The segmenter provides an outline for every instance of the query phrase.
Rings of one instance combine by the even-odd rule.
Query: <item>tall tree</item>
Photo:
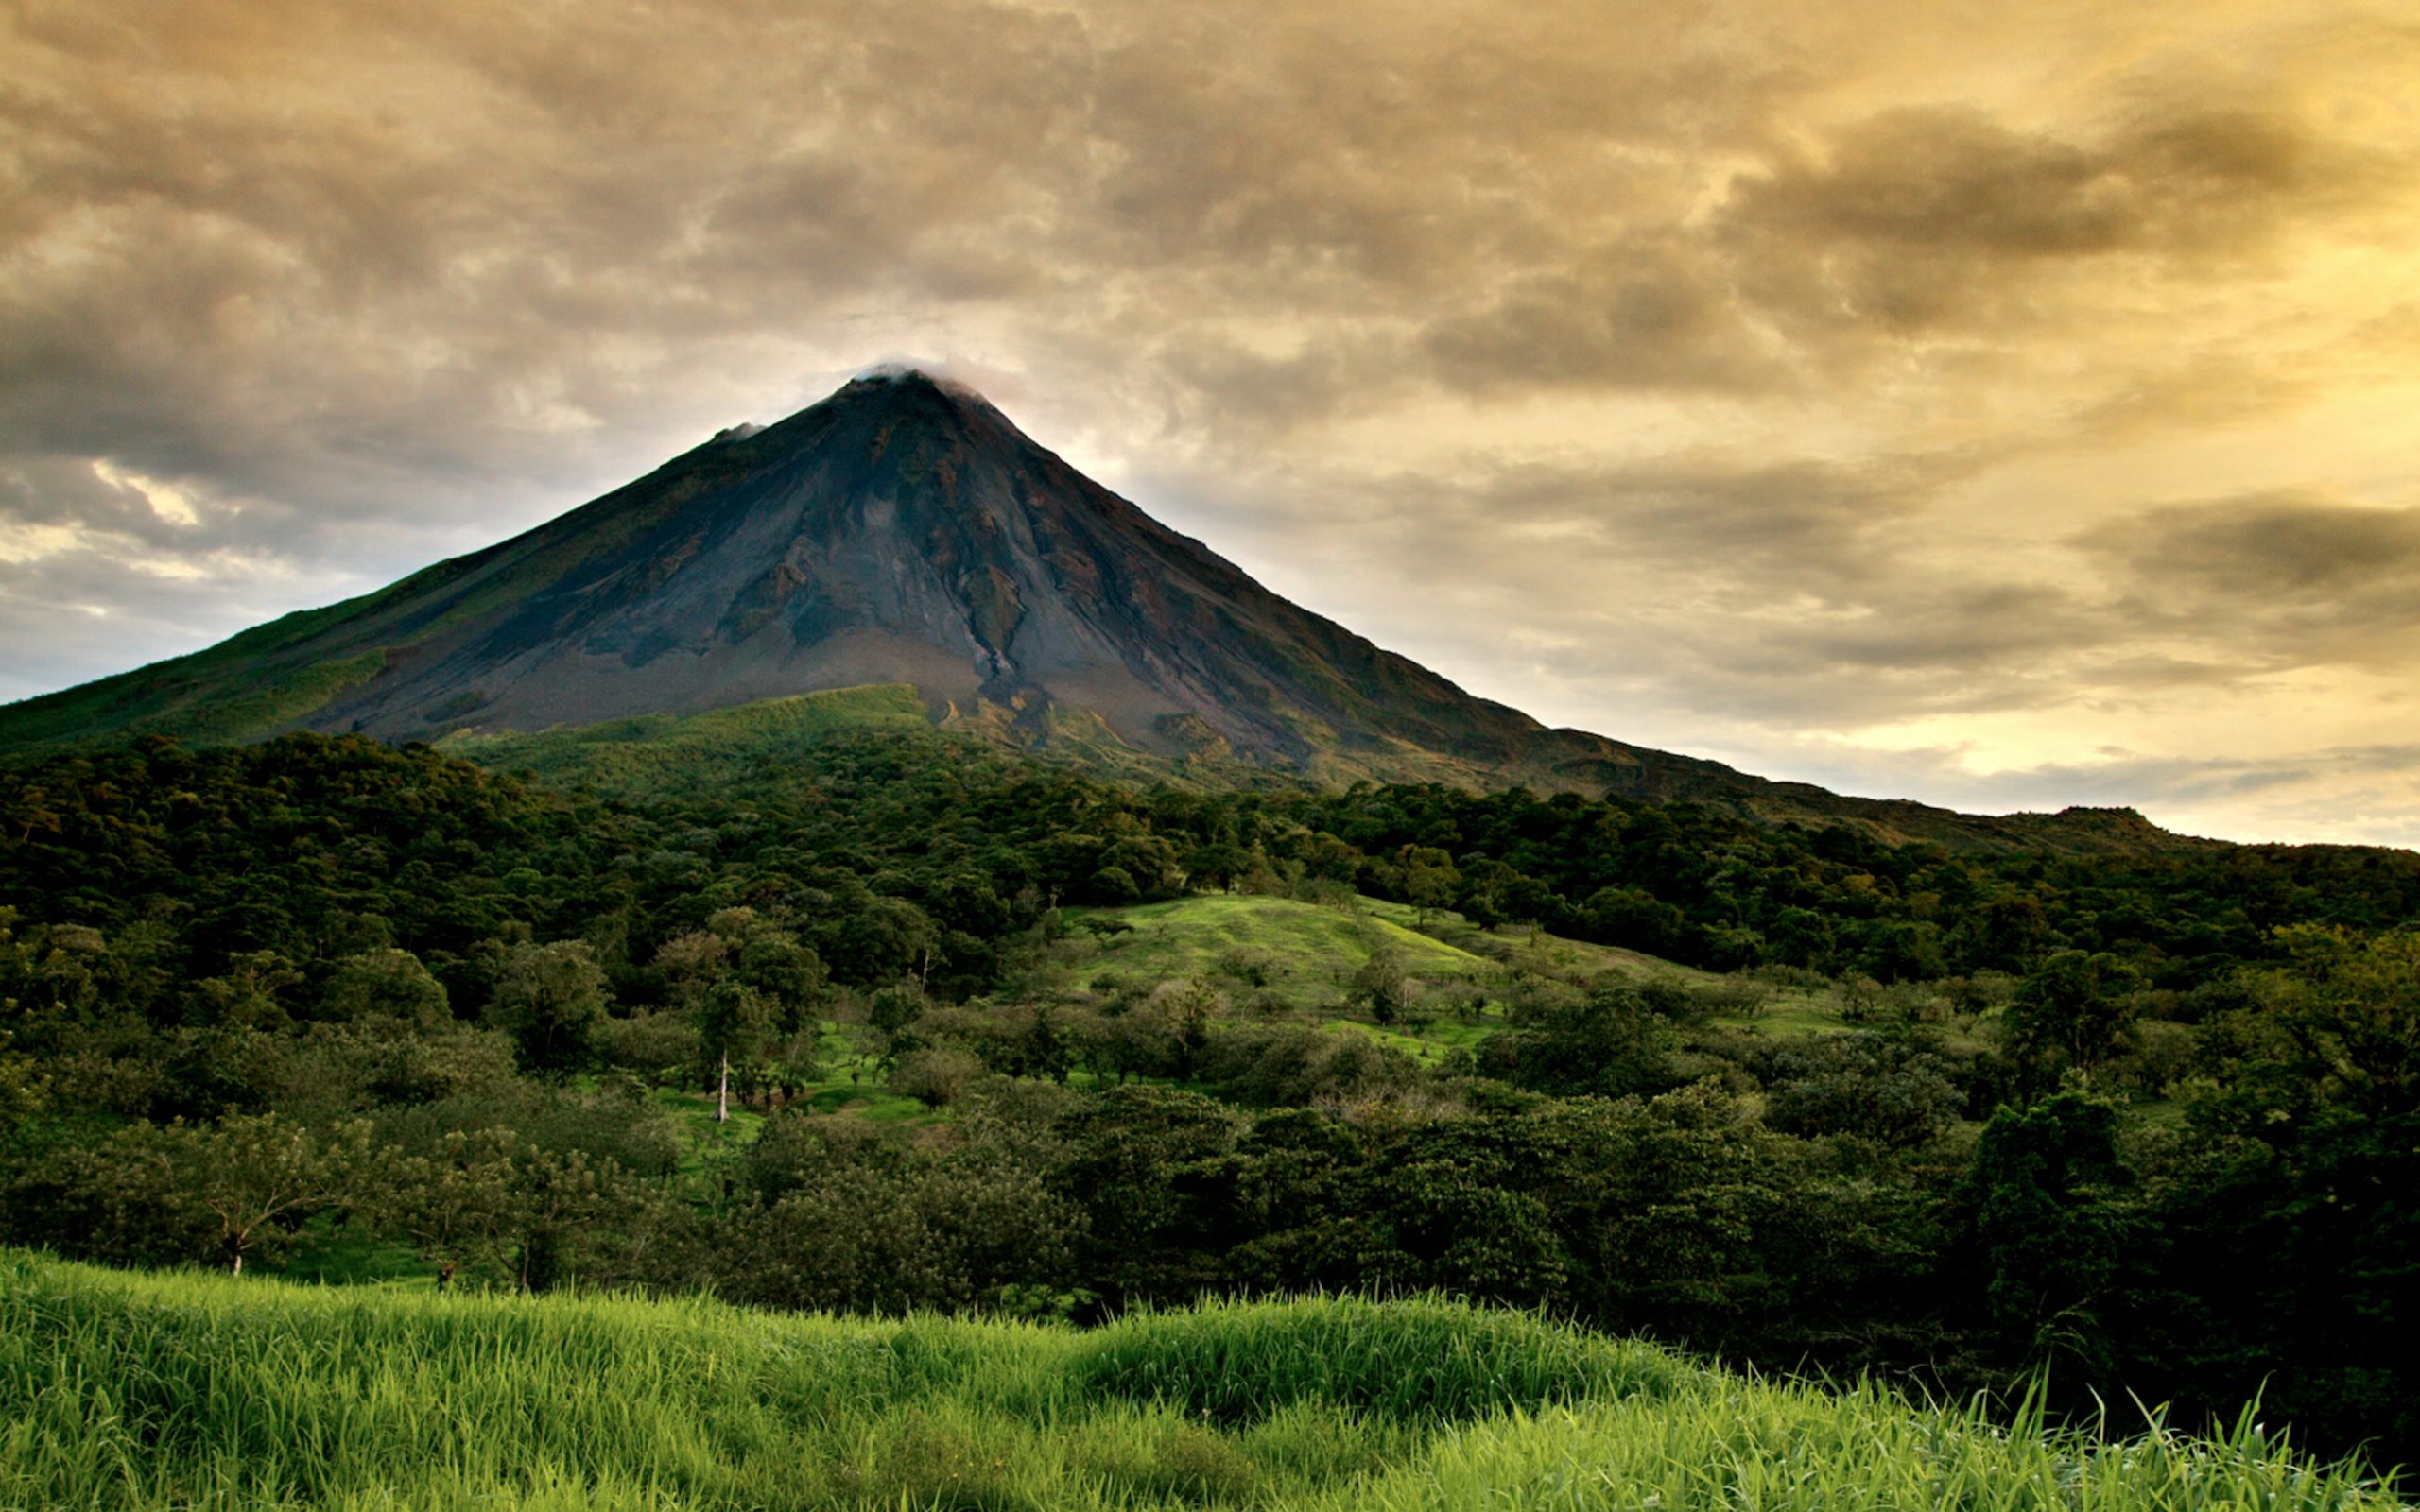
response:
[[[717,1120],[727,1123],[731,1064],[735,1056],[746,1061],[763,1054],[774,1028],[772,1007],[764,994],[740,980],[725,976],[705,992],[698,1009],[698,1020],[702,1048],[717,1067]]]
[[[430,1153],[402,1157],[390,1162],[369,1200],[367,1215],[376,1227],[407,1240],[417,1252],[438,1266],[437,1289],[444,1292],[465,1263],[499,1252],[515,1227],[514,1142],[510,1129],[449,1130]]]
[[[568,940],[543,945],[524,942],[507,946],[502,955],[489,1012],[493,1022],[515,1036],[527,1062],[535,1070],[559,1073],[576,1068],[586,1056],[590,1033],[606,1009],[609,986],[589,944]]]
[[[282,1246],[294,1221],[347,1201],[356,1186],[371,1147],[372,1125],[357,1120],[322,1130],[298,1125],[272,1113],[228,1118],[207,1128],[180,1123],[135,1131],[122,1139],[121,1152],[157,1167],[180,1200],[207,1210],[216,1221],[219,1244],[231,1273],[240,1274],[248,1255]]]

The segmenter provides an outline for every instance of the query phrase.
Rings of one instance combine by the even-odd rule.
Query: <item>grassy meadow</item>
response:
[[[0,1251],[0,1506],[157,1508],[1694,1508],[2391,1509],[2394,1499],[2352,1470],[2301,1461],[2247,1420],[2212,1439],[2187,1439],[2146,1421],[2104,1438],[2047,1430],[2020,1408],[2012,1426],[1974,1408],[1913,1406],[1876,1388],[1827,1389],[1749,1380],[1513,1313],[1437,1300],[1221,1303],[1129,1317],[1099,1330],[929,1317],[880,1322],[752,1313],[703,1300],[450,1295],[372,1286],[331,1288],[182,1273],[128,1274]]]
[[[1711,974],[1632,951],[1565,938],[1525,927],[1481,930],[1448,909],[1425,910],[1366,895],[1354,897],[1349,909],[1271,896],[1200,894],[1161,902],[1067,911],[1070,921],[1080,933],[1088,918],[1125,924],[1132,933],[1106,935],[1083,959],[1165,976],[1216,974],[1239,951],[1272,957],[1271,990],[1291,1005],[1317,1006],[1341,994],[1354,972],[1379,951],[1394,951],[1410,973],[1433,984],[1487,984],[1524,969],[1564,976],[1615,975],[1698,984],[1718,979]]]
[[[1490,961],[1409,928],[1409,909],[1401,921],[1357,902],[1352,911],[1271,897],[1214,894],[1114,909],[1071,910],[1070,974],[1080,980],[1111,970],[1152,982],[1195,977],[1227,978],[1234,987],[1250,986],[1288,1009],[1331,1008],[1345,997],[1353,975],[1381,951],[1392,951],[1410,974],[1431,985],[1483,982],[1495,971]],[[1090,937],[1088,926],[1120,931]]]
[[[1260,1016],[1295,1015],[1339,1029],[1357,1029],[1405,1052],[1426,1057],[1474,1044],[1503,1022],[1501,1005],[1518,977],[1543,977],[1573,983],[1611,978],[1637,985],[1661,984],[1717,996],[1732,979],[1631,950],[1581,941],[1526,926],[1481,930],[1449,909],[1426,910],[1364,895],[1344,907],[1270,896],[1208,894],[1146,904],[1068,909],[1069,932],[1036,982],[1062,994],[1113,975],[1146,982],[1197,979],[1219,985],[1233,1004],[1253,1003]],[[1806,985],[1760,984],[1752,988],[1753,1007],[1715,1007],[1712,1024],[1782,1036],[1838,1033],[1853,1027],[1833,983]],[[1490,1005],[1476,1022],[1430,1012],[1416,1026],[1386,1027],[1357,1021],[1350,1006],[1355,974],[1381,952],[1392,954],[1432,1003],[1476,995]]]

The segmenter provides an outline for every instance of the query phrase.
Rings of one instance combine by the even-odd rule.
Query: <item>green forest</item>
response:
[[[838,720],[763,734],[633,728],[428,747],[308,735],[207,749],[163,738],[0,766],[0,1241],[76,1262],[372,1283],[468,1308],[505,1294],[599,1288],[870,1319],[956,1314],[1028,1341],[1105,1338],[1205,1298],[1439,1297],[1515,1307],[1572,1351],[1632,1338],[1782,1379],[1849,1381],[2076,1422],[2137,1400],[2187,1430],[2238,1422],[2249,1402],[2302,1448],[2394,1466],[2420,1452],[2420,856],[2387,850],[2181,845],[2104,853],[1966,852],[1682,806],[1362,782],[1342,792],[1089,774],[910,725]],[[97,1275],[19,1257],[22,1278]]]

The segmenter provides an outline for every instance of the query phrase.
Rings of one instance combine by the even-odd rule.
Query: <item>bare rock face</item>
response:
[[[1135,747],[1176,755],[1216,740],[1241,756],[1300,764],[1319,749],[1413,746],[1481,764],[1510,760],[1547,732],[1517,712],[1470,697],[1442,679],[1275,596],[1196,541],[1169,531],[1039,447],[978,396],[913,372],[856,380],[820,404],[753,435],[729,433],[644,480],[515,540],[406,582],[373,614],[385,644],[406,643],[386,670],[309,713],[307,725],[405,739],[464,729],[531,729],[645,713],[693,712],[775,696],[880,681],[912,681],[936,712],[992,705],[1041,731],[1051,710],[1085,710]]]

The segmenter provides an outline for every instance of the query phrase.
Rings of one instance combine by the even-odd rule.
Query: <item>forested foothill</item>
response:
[[[763,759],[679,762],[523,740],[458,755],[320,735],[209,749],[161,739],[0,767],[0,1156],[8,1242],[105,1262],[541,1291],[574,1282],[873,1314],[935,1310],[1093,1322],[1207,1294],[1443,1291],[1780,1372],[1874,1373],[1937,1392],[2019,1388],[2044,1367],[2054,1404],[2169,1400],[2179,1425],[2259,1408],[2310,1449],[2408,1461],[2420,1442],[2420,856],[2379,849],[2177,846],[2116,854],[1964,853],[1674,805],[1360,783],[1342,793],[1127,784],[918,729],[828,729]]]

